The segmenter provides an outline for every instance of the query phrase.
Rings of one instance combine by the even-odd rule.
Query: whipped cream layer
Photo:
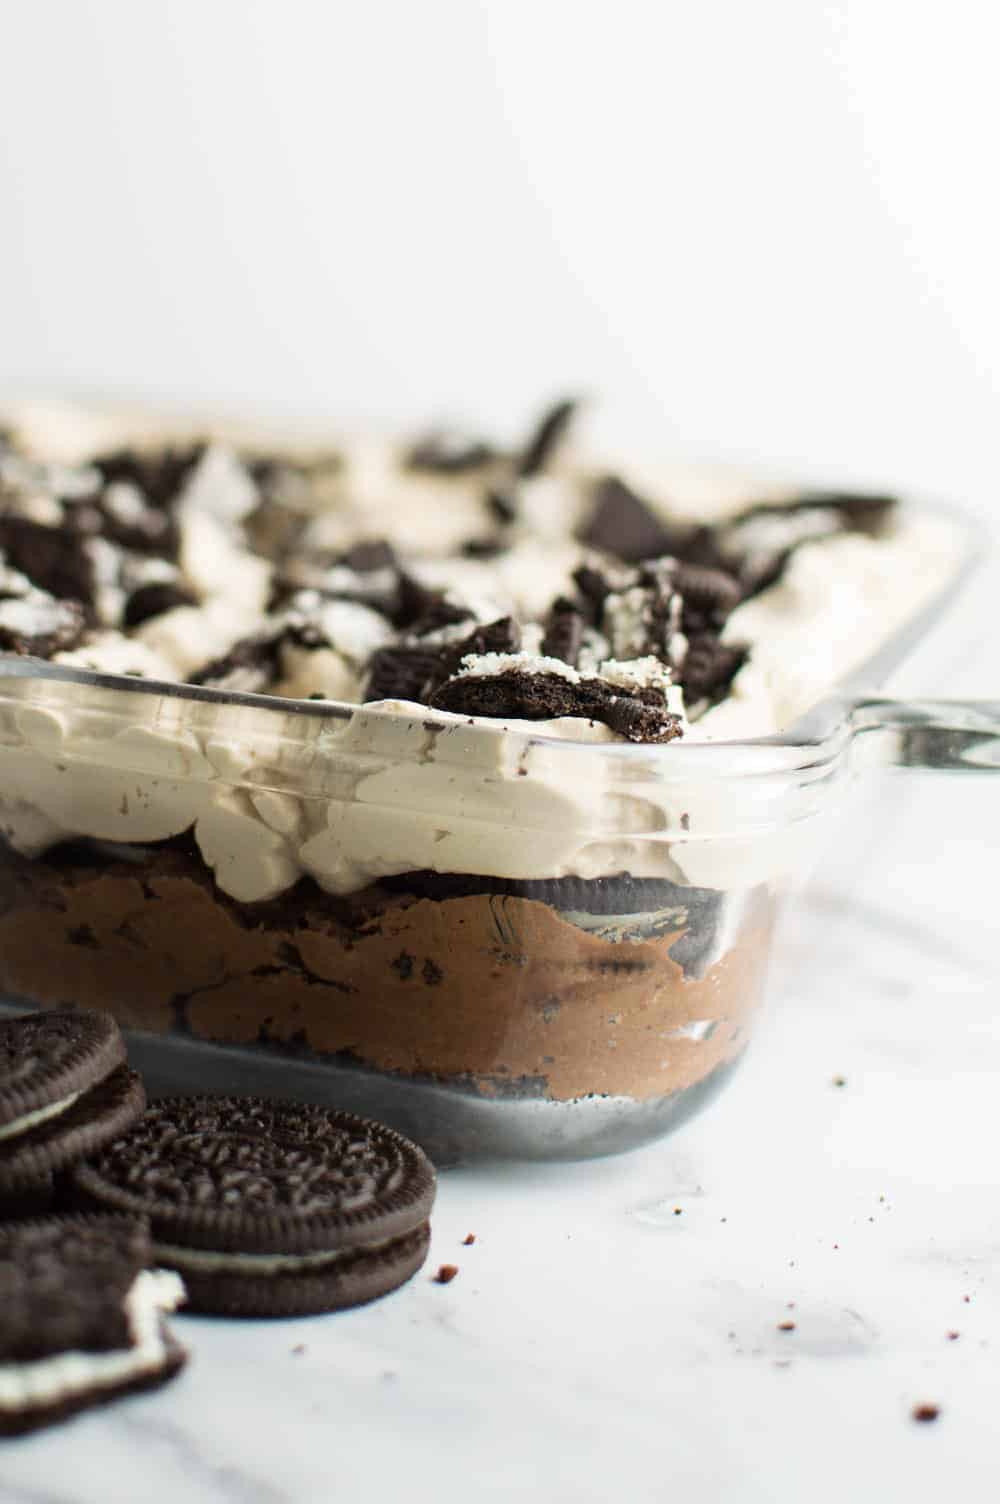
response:
[[[467,473],[425,475],[401,465],[399,446],[363,440],[293,448],[292,457],[309,456],[308,484],[288,484],[281,508],[262,509],[248,448],[260,450],[261,434],[218,427],[183,484],[174,516],[179,542],[173,564],[97,550],[97,619],[80,643],[51,655],[55,664],[153,680],[187,680],[242,640],[274,629],[267,607],[281,569],[296,569],[290,631],[275,639],[269,662],[271,706],[226,706],[145,689],[131,693],[8,675],[0,708],[0,830],[16,850],[31,858],[70,838],[143,846],[190,832],[223,893],[249,903],[275,898],[307,874],[331,894],[351,893],[382,877],[417,869],[519,879],[592,878],[620,872],[709,886],[743,886],[793,865],[799,838],[767,791],[694,774],[674,777],[671,760],[685,743],[765,736],[792,723],[920,609],[953,576],[963,549],[961,533],[936,517],[900,506],[875,533],[838,531],[824,511],[776,513],[775,501],[794,502],[792,488],[752,487],[744,477],[682,469],[640,477],[647,507],[663,524],[740,516],[749,499],[766,502],[765,514],[738,522],[730,542],[745,562],[791,549],[776,580],[732,609],[719,640],[749,649],[721,702],[687,704],[680,671],[687,645],[677,614],[664,624],[660,658],[642,655],[647,592],[585,537],[591,463],[561,452],[546,473],[518,478],[516,514],[503,523],[503,551],[476,558],[467,545],[484,531],[483,489],[510,481],[510,464],[502,458]],[[422,634],[416,646],[441,648],[508,614],[520,621],[520,648],[468,655],[453,667],[452,679],[548,674],[573,687],[593,673],[612,691],[653,696],[684,733],[677,744],[640,748],[628,763],[601,755],[621,738],[605,723],[574,715],[542,719],[458,715],[395,696],[348,708],[364,698],[375,655],[401,638],[377,606],[394,583],[391,570],[328,562],[375,532],[387,535],[420,586],[453,604],[452,622]],[[15,431],[50,458],[33,494],[22,458],[8,462],[24,515],[50,516],[48,488],[89,498],[89,462],[121,444],[187,442],[205,428],[142,426],[111,416],[29,408],[12,414]],[[577,569],[597,559],[612,583],[603,625],[583,628],[576,666],[546,656],[544,613]],[[184,599],[125,631],[124,605],[142,589],[166,584]],[[282,531],[292,517],[298,554],[266,557],[247,546],[247,528]],[[206,683],[255,692],[255,665],[237,662]],[[326,714],[296,714],[280,697],[334,701]],[[124,522],[144,515],[128,491],[111,499]],[[318,585],[306,566],[324,559]]]

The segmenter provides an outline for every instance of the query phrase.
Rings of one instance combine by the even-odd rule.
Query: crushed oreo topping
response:
[[[369,680],[365,697],[366,702],[386,699],[423,700],[455,673],[465,658],[487,654],[516,652],[520,646],[520,628],[513,618],[507,617],[476,628],[469,634],[451,642],[432,645],[418,643],[395,645],[378,649],[372,656]]]
[[[707,633],[689,639],[688,646],[679,677],[687,702],[692,705],[704,700],[716,703],[724,697],[736,675],[749,658],[749,649],[743,644],[722,643],[714,634]]]
[[[25,517],[9,514],[0,515],[0,547],[8,563],[25,575],[37,588],[60,600],[75,600],[88,609],[94,603],[95,583],[94,565],[82,538],[66,529],[42,524]]]
[[[431,589],[406,572],[401,570],[398,585],[398,603],[392,618],[395,626],[417,636],[468,620],[469,615],[468,609],[449,598],[446,591]]]
[[[616,476],[605,476],[594,486],[592,514],[580,535],[582,542],[631,563],[672,553],[674,540],[664,524],[645,501]]]
[[[488,511],[496,522],[502,525],[507,525],[515,521],[518,513],[517,502],[512,491],[496,488],[491,488],[486,491],[485,500]]]
[[[425,700],[441,676],[441,654],[438,649],[411,645],[395,645],[378,649],[371,658],[369,676],[364,698],[365,702],[379,701],[388,699],[421,702]]]
[[[137,673],[180,680],[230,691],[306,695],[350,687],[350,699],[364,686],[365,700],[402,699],[489,716],[577,715],[603,722],[634,741],[667,741],[677,734],[670,690],[678,685],[692,720],[726,697],[749,652],[726,625],[739,605],[779,580],[798,548],[851,532],[876,537],[886,530],[895,502],[889,495],[816,491],[783,501],[763,500],[708,524],[672,515],[665,499],[640,495],[618,474],[549,477],[577,407],[565,399],[546,410],[521,445],[499,445],[445,428],[428,433],[394,463],[428,478],[418,501],[433,513],[425,534],[422,516],[402,519],[407,549],[372,531],[381,525],[344,454],[275,455],[217,440],[117,448],[79,466],[51,464],[26,449],[18,432],[0,441],[0,651],[49,657],[72,649],[74,662],[117,672],[135,647]],[[188,673],[200,609],[215,615],[205,639],[212,659]],[[477,672],[477,661],[490,656],[517,660],[511,665]],[[220,654],[231,604],[233,646]],[[505,614],[519,600],[522,618]]]
[[[199,442],[179,447],[171,445],[149,452],[124,448],[96,457],[93,463],[102,475],[106,488],[125,481],[136,487],[155,508],[167,509],[177,500],[185,482],[205,452],[205,443]]]
[[[75,600],[58,600],[39,591],[33,591],[27,597],[0,599],[0,650],[43,659],[76,646],[82,638],[86,623],[83,607]]]
[[[521,479],[527,479],[541,472],[547,465],[566,434],[579,405],[577,399],[565,399],[556,403],[545,412],[533,431],[518,458],[517,473]]]
[[[683,600],[682,624],[685,630],[692,630],[695,624],[722,626],[728,616],[739,603],[742,593],[738,581],[726,571],[696,564],[680,563],[675,566],[672,576],[673,584]]]
[[[552,605],[541,647],[543,656],[561,659],[575,668],[578,664],[584,629],[584,620],[579,608],[566,598],[560,597]]]
[[[429,697],[430,706],[459,714],[529,720],[545,720],[568,716],[600,721],[631,742],[665,743],[681,735],[681,719],[665,709],[662,696],[652,689],[616,687],[598,678],[580,678],[575,681],[560,674],[509,669],[500,673],[480,676],[471,673],[454,676]]]
[[[138,586],[127,598],[123,609],[122,620],[126,628],[136,627],[147,621],[178,607],[196,605],[196,597],[189,591],[175,582],[161,581]]]
[[[226,654],[208,663],[188,676],[188,683],[236,693],[262,693],[267,691],[280,675],[280,652],[283,636],[281,632],[245,637],[234,644]]]

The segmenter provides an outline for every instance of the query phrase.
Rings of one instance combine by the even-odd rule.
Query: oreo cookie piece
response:
[[[85,616],[82,606],[75,600],[58,600],[38,590],[20,598],[12,597],[0,600],[0,650],[45,659],[77,645],[85,631]]]
[[[742,594],[740,584],[734,576],[724,570],[691,563],[677,563],[673,569],[672,584],[683,599],[681,624],[685,633],[721,628],[732,611],[739,604]]]
[[[101,473],[105,486],[126,482],[136,487],[155,508],[168,509],[178,498],[185,482],[205,451],[205,443],[198,442],[191,445],[178,446],[170,445],[148,452],[124,448],[99,456],[91,462]]]
[[[427,702],[431,707],[466,715],[505,719],[546,720],[567,716],[600,721],[631,742],[666,743],[683,734],[680,718],[666,709],[662,696],[652,689],[627,688],[596,678],[565,677],[561,674],[512,667],[495,673],[478,674],[471,672],[455,675],[431,695]]]
[[[0,1436],[14,1436],[35,1430],[127,1393],[160,1385],[179,1371],[187,1356],[165,1327],[164,1316],[182,1302],[185,1290],[177,1274],[148,1268],[152,1254],[147,1226],[140,1220],[116,1216],[68,1216],[0,1226]]]
[[[469,614],[468,610],[449,598],[446,591],[430,588],[405,571],[400,571],[398,583],[398,599],[391,617],[394,626],[418,635],[466,620]]]
[[[566,434],[579,405],[577,399],[564,399],[554,404],[543,414],[518,457],[517,464],[517,473],[520,478],[527,479],[541,472],[546,466]]]
[[[394,645],[377,649],[370,659],[368,681],[364,696],[365,703],[384,700],[400,700],[423,703],[443,677],[440,648],[415,645]]]
[[[173,581],[164,580],[152,582],[139,586],[127,597],[123,611],[123,625],[127,628],[132,628],[178,607],[196,605],[197,600],[193,593]]]
[[[23,574],[38,588],[60,601],[73,600],[80,602],[85,608],[93,605],[96,585],[94,565],[82,536],[68,528],[48,526],[8,512],[0,516],[0,547],[8,564]]]
[[[575,668],[578,662],[583,638],[584,620],[580,611],[572,602],[562,597],[556,599],[550,611],[540,649],[544,656],[561,659]]]
[[[114,1018],[105,1013],[59,1009],[0,1019],[0,1198],[19,1193],[104,1145],[139,1119],[146,1104],[141,1079],[125,1065],[125,1044]]]
[[[714,704],[726,695],[736,675],[749,658],[749,648],[743,644],[724,643],[711,633],[690,637],[680,676],[680,680],[688,705],[707,699]]]
[[[458,669],[464,657],[495,652],[506,653],[517,651],[520,645],[520,628],[514,619],[508,616],[475,628],[465,638],[446,644],[396,644],[379,649],[372,655],[365,702],[387,699],[400,699],[423,703]]]
[[[276,682],[280,674],[280,651],[284,634],[279,630],[248,637],[238,641],[222,656],[211,661],[189,675],[188,683],[237,693],[266,693]]]
[[[435,1184],[434,1170],[421,1149],[388,1127],[330,1108],[245,1097],[168,1098],[152,1104],[133,1131],[72,1172],[72,1190],[84,1206],[149,1217],[155,1259],[182,1274],[192,1310],[247,1316],[308,1314],[361,1304],[389,1292],[413,1276],[426,1257]]]
[[[108,541],[129,552],[169,559],[176,559],[180,535],[174,518],[163,507],[150,502],[139,487],[132,482],[121,480],[107,485],[100,498],[97,509],[101,522],[101,532]]]
[[[580,535],[581,541],[630,563],[676,553],[674,536],[648,504],[617,476],[608,476],[598,481],[594,489],[592,514]]]
[[[59,1198],[56,1178],[51,1175],[46,1175],[36,1181],[27,1183],[16,1190],[0,1197],[0,1224],[45,1216],[57,1210]]]

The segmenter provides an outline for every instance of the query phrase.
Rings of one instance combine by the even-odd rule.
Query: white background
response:
[[[598,395],[616,432],[654,447],[740,454],[873,480],[915,482],[991,505],[997,479],[996,415],[1000,338],[996,67],[1000,19],[986,0],[697,0],[0,0],[0,394],[66,390],[406,419],[465,414],[511,429],[541,400],[566,388]]]

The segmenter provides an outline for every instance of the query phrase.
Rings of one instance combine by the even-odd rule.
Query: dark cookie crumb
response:
[[[266,691],[278,677],[280,665],[280,650],[283,634],[276,632],[248,637],[239,641],[223,656],[209,662],[189,676],[189,683],[240,693],[258,693]]]
[[[508,545],[499,537],[468,538],[461,546],[460,552],[465,557],[483,560],[495,558],[507,551]]]
[[[617,476],[606,476],[595,484],[593,508],[590,518],[580,535],[582,541],[630,563],[672,554],[673,537],[648,504]]]
[[[406,644],[388,646],[377,650],[372,656],[365,702],[393,699],[433,703],[433,693],[455,673],[466,656],[516,652],[520,644],[520,628],[511,616],[475,628],[468,636],[456,642],[438,645]]]
[[[104,454],[93,461],[94,466],[100,471],[106,486],[119,482],[128,482],[136,486],[153,506],[166,509],[178,498],[185,482],[205,451],[205,443],[200,441],[191,445],[179,447],[170,445],[149,453],[126,448]]]
[[[39,600],[10,598],[0,601],[0,650],[43,659],[51,658],[55,653],[71,649],[77,645],[83,636],[86,624],[83,607],[75,600],[56,600],[43,596]]]
[[[503,525],[512,523],[516,518],[518,508],[513,492],[491,488],[486,492],[485,503],[494,520]]]
[[[936,1421],[940,1414],[940,1407],[931,1403],[920,1403],[913,1407],[911,1414],[914,1421],[922,1423],[928,1423]]]
[[[543,656],[561,659],[575,668],[578,662],[583,633],[584,623],[582,614],[572,602],[560,597],[554,602],[550,612],[541,648]]]
[[[394,626],[417,634],[424,633],[460,622],[468,618],[468,611],[449,599],[445,591],[430,589],[405,571],[401,571],[399,576],[397,601],[391,618]]]
[[[472,1246],[476,1241],[476,1234],[470,1233],[462,1240],[463,1246]]]
[[[433,1278],[433,1282],[441,1284],[448,1284],[456,1277],[459,1272],[458,1266],[453,1264],[441,1264]]]
[[[126,628],[132,628],[180,606],[192,606],[197,604],[196,597],[188,590],[172,582],[158,582],[141,586],[130,594],[123,609],[123,623]]]
[[[689,706],[706,698],[715,704],[727,694],[736,675],[749,659],[749,648],[742,644],[723,643],[714,634],[706,633],[690,638],[680,674],[680,682]]]
[[[65,528],[47,526],[24,517],[0,514],[0,547],[8,564],[23,574],[37,587],[60,601],[78,601],[87,609],[93,605],[95,594],[94,566],[84,538]]]
[[[522,450],[517,463],[518,474],[522,478],[528,478],[537,474],[544,469],[567,432],[578,407],[577,399],[565,399],[556,403],[545,412]]]
[[[358,541],[339,559],[342,565],[360,574],[372,573],[378,570],[394,568],[398,568],[398,561],[392,545],[384,538]]]

